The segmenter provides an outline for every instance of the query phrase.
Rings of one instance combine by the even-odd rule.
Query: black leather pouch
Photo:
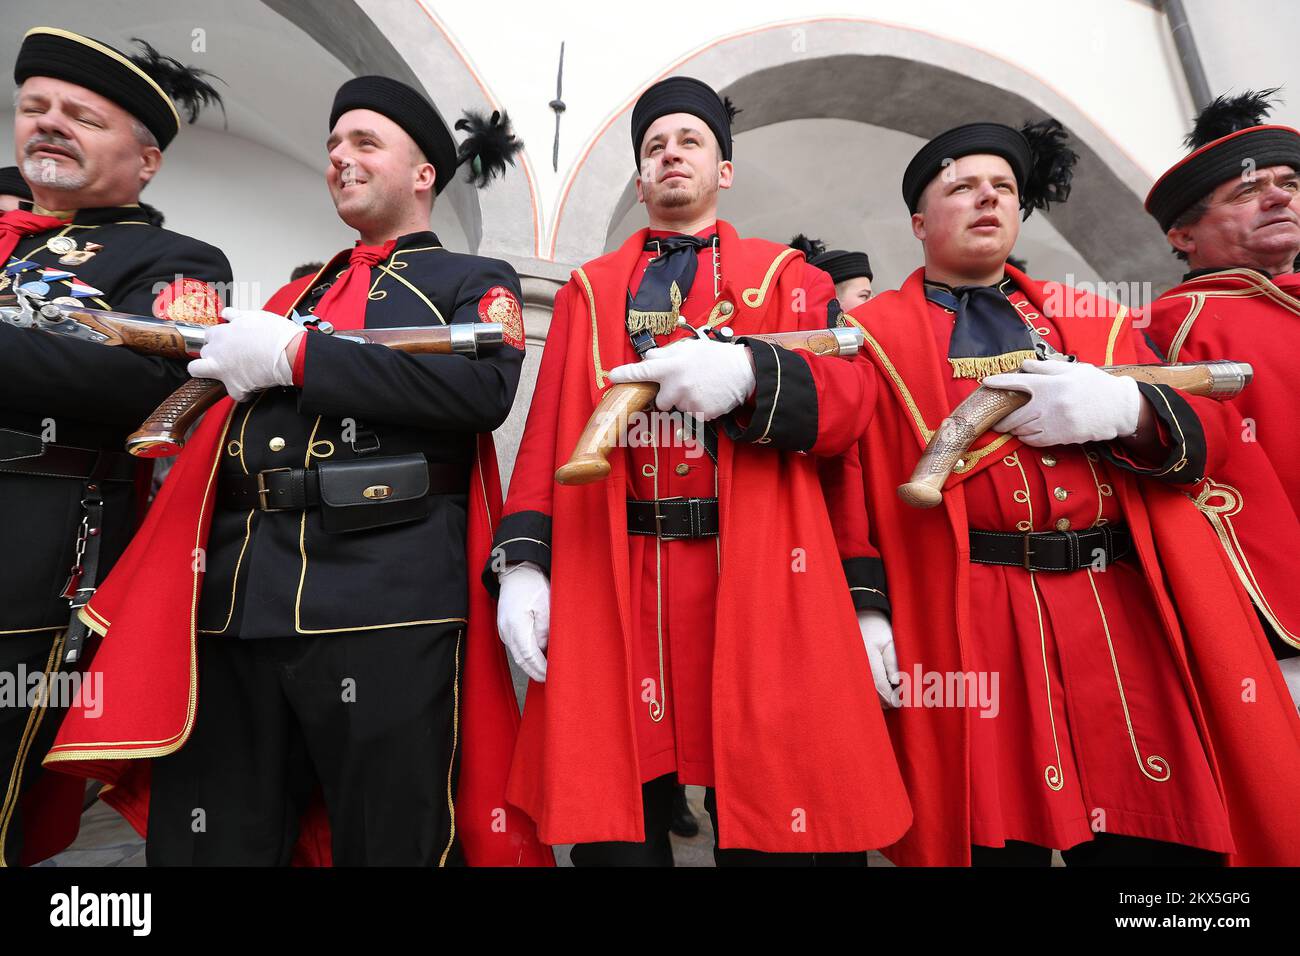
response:
[[[419,520],[427,517],[431,509],[429,472],[425,455],[418,454],[335,462],[322,462],[317,465],[319,481],[322,529],[330,533],[348,533]]]

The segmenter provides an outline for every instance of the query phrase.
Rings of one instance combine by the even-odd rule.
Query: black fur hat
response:
[[[1201,111],[1184,143],[1192,151],[1159,178],[1146,198],[1145,208],[1167,232],[1183,213],[1220,185],[1242,175],[1248,169],[1284,164],[1300,170],[1300,133],[1293,128],[1265,123],[1279,88],[1270,88],[1259,91],[1249,91],[1233,96],[1219,96]]]
[[[179,130],[181,122],[178,106],[185,111],[189,122],[194,122],[203,106],[222,105],[221,95],[204,77],[212,75],[203,70],[186,66],[173,58],[162,54],[145,41],[136,39],[143,51],[130,56],[102,42],[57,28],[36,27],[26,33],[15,62],[14,79],[19,86],[29,77],[46,76],[74,83],[112,100],[139,120],[165,150]]]

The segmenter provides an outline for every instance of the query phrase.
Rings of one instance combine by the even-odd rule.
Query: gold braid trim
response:
[[[797,250],[788,248],[777,255],[770,265],[760,286],[746,289],[742,294],[742,301],[751,308],[759,308],[763,303],[766,297],[768,289],[781,263],[790,256],[795,254]]]
[[[590,313],[592,336],[592,350],[595,385],[598,390],[605,385],[606,374],[601,365],[599,346],[599,336],[594,294],[588,278],[582,268],[578,268],[574,273],[579,279],[585,291]]]
[[[1127,307],[1121,306],[1117,309],[1108,337],[1103,365],[1110,365],[1114,363],[1114,352],[1116,343],[1127,314]]]
[[[1191,307],[1171,341],[1166,359],[1171,364],[1176,362],[1177,358],[1205,302],[1205,297],[1201,295],[1192,295],[1188,297],[1191,301]]]

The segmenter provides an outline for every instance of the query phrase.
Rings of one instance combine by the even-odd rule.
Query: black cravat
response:
[[[1035,357],[1033,335],[999,285],[950,287],[925,283],[925,298],[955,312],[955,316],[948,355],[954,378],[982,378],[987,375],[1018,371],[1025,360]]]
[[[627,326],[629,333],[648,331],[655,335],[670,334],[676,327],[682,301],[689,294],[696,272],[698,251],[716,242],[716,234],[702,238],[686,235],[675,235],[664,238],[647,240],[643,249],[657,253],[646,268],[636,295],[628,295]]]

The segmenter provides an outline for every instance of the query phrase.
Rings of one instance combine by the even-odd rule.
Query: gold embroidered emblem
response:
[[[216,325],[223,307],[215,288],[209,284],[195,279],[182,278],[171,283],[157,296],[153,305],[153,313],[157,318],[178,322],[203,325]]]
[[[492,323],[499,323],[502,327],[502,336],[505,343],[522,350],[525,346],[525,336],[522,317],[522,309],[517,299],[508,289],[496,285],[480,300],[479,313],[481,321]]]

